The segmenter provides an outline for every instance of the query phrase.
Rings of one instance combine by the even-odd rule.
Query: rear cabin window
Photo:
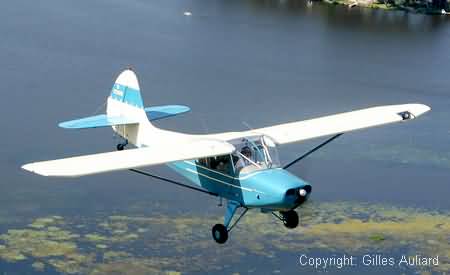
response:
[[[212,170],[225,174],[229,175],[233,175],[233,169],[231,161],[231,157],[230,155],[227,155],[223,156],[217,156],[205,158],[202,158],[197,161],[197,164]]]

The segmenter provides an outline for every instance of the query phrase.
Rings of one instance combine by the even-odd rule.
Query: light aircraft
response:
[[[300,220],[295,209],[308,199],[312,190],[311,184],[285,170],[344,133],[365,128],[414,119],[430,110],[428,106],[421,104],[411,104],[380,106],[354,111],[245,131],[200,135],[194,135],[165,130],[156,127],[150,122],[190,111],[186,106],[172,105],[144,108],[137,77],[132,69],[125,69],[118,77],[107,100],[106,114],[83,118],[60,123],[61,128],[80,129],[110,126],[125,141],[117,145],[117,151],[30,163],[22,166],[23,169],[45,176],[75,177],[120,170],[127,170],[215,196],[226,200],[226,210],[223,224],[215,224],[212,229],[212,237],[218,243],[225,243],[231,230],[250,209],[259,209],[265,213],[271,213],[283,222],[287,228],[296,228]],[[276,146],[326,136],[330,138],[298,158],[285,165],[280,164]],[[159,164],[165,164],[189,180],[192,184],[186,184],[151,174],[138,168]],[[138,148],[123,150],[129,143]],[[241,207],[240,215],[236,214]]]

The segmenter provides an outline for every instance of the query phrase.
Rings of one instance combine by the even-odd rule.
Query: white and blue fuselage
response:
[[[240,176],[228,175],[203,166],[196,161],[180,161],[168,164],[168,166],[195,184],[209,191],[229,200],[233,200],[248,208],[261,208],[269,210],[278,210],[283,211],[293,209],[300,205],[304,201],[297,190],[306,189],[310,194],[311,187],[308,183],[285,170],[281,168],[270,168],[253,172]]]

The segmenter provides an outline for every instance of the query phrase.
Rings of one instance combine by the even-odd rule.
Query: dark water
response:
[[[204,133],[246,129],[242,122],[258,127],[376,105],[420,102],[431,106],[433,111],[411,123],[389,126],[345,135],[318,154],[291,169],[312,183],[315,201],[344,200],[381,203],[438,210],[449,210],[450,153],[450,95],[449,79],[450,63],[450,19],[405,13],[352,9],[315,4],[308,8],[303,1],[174,1],[115,0],[75,1],[48,0],[39,2],[18,0],[3,3],[0,21],[0,75],[3,96],[0,102],[2,125],[0,200],[1,212],[12,220],[50,214],[71,214],[90,215],[100,212],[131,211],[126,207],[135,202],[157,201],[170,206],[169,212],[177,214],[187,210],[200,215],[205,213],[204,206],[216,204],[216,200],[160,183],[151,183],[148,179],[122,172],[76,179],[52,179],[34,176],[19,169],[23,163],[80,154],[113,150],[115,143],[111,130],[69,131],[56,128],[59,121],[100,113],[116,74],[130,63],[138,71],[145,105],[184,104],[193,108],[190,114],[157,123],[161,127],[194,133]],[[314,141],[280,148],[282,159],[287,162],[320,141]],[[163,166],[151,170],[174,178],[178,178]],[[193,16],[182,16],[187,9]]]

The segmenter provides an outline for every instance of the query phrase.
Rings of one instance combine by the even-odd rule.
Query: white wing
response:
[[[400,105],[380,106],[307,120],[288,123],[241,132],[232,132],[203,136],[193,136],[170,132],[167,137],[175,138],[169,143],[155,144],[150,147],[113,152],[88,155],[55,160],[32,163],[22,166],[23,169],[45,176],[59,176],[72,177],[106,172],[154,165],[177,161],[220,155],[230,154],[235,150],[234,146],[225,141],[255,135],[266,135],[272,138],[278,144],[283,144],[352,131],[381,125],[413,119],[429,111],[431,107],[421,104],[406,104]]]
[[[212,137],[227,140],[254,135],[266,135],[272,138],[278,144],[283,144],[301,141],[309,139],[342,133],[381,125],[413,119],[421,115],[430,110],[429,106],[421,104],[405,104],[401,105],[392,105],[375,107],[354,111],[343,113],[302,121],[288,123],[241,132],[234,132],[212,135]],[[408,119],[405,115],[409,115]]]
[[[160,144],[150,147],[87,155],[61,159],[31,163],[22,166],[23,169],[45,176],[50,176],[73,177],[127,169],[160,164],[176,161],[185,160],[232,153],[236,149],[230,144],[222,141],[201,139],[190,141],[181,141],[177,144]]]

